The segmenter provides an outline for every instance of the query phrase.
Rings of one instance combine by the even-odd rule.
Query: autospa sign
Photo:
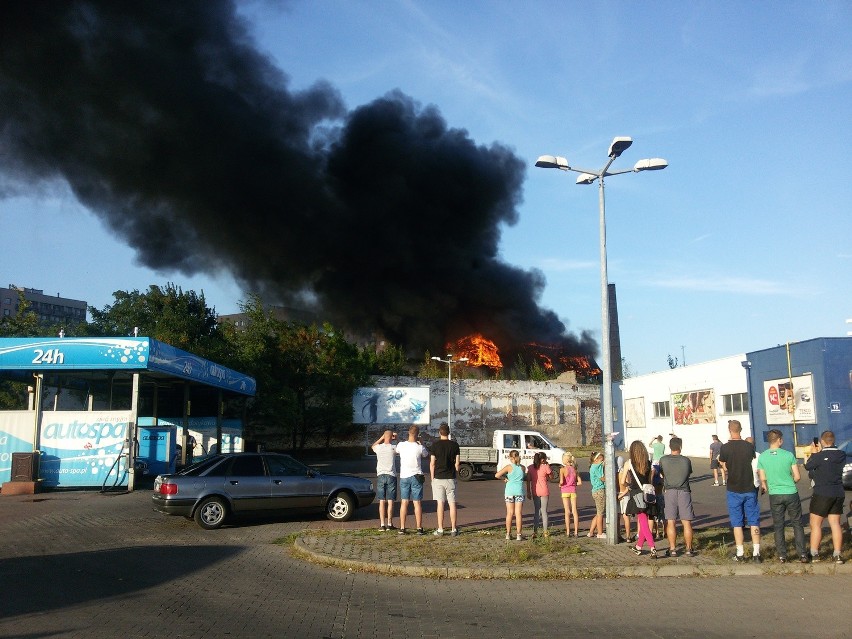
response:
[[[131,417],[130,411],[70,412],[49,412],[43,412],[40,440],[40,476],[46,486],[82,487],[87,486],[100,486],[105,483],[123,485],[127,484],[127,476],[125,460],[116,461],[121,454]]]

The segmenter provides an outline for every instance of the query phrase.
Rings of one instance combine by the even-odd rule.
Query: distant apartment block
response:
[[[49,325],[68,325],[85,322],[87,318],[87,302],[56,296],[46,295],[43,290],[28,288],[22,288],[11,284],[6,288],[0,287],[0,312],[3,317],[13,317],[17,315],[19,303],[19,293],[23,293],[23,298],[30,303],[32,311],[36,314],[41,323]]]

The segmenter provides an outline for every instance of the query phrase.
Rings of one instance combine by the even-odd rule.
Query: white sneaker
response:
[[[720,485],[719,482],[714,482],[713,486],[719,487],[718,486]]]
[[[442,536],[444,533],[443,529],[436,529],[433,533],[433,535],[438,536]]]

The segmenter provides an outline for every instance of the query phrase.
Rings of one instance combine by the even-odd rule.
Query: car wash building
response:
[[[255,395],[256,385],[254,378],[149,337],[105,337],[101,338],[0,338],[0,379],[17,383],[27,397],[19,410],[0,411],[0,481],[3,495],[34,492],[42,488],[109,487],[125,486],[131,491],[143,476],[172,472],[178,466],[218,452],[242,451],[245,400]]]

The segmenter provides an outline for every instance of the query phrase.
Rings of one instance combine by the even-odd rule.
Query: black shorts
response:
[[[826,496],[815,494],[811,496],[810,505],[810,514],[825,518],[829,515],[842,515],[843,503],[846,497]]]

